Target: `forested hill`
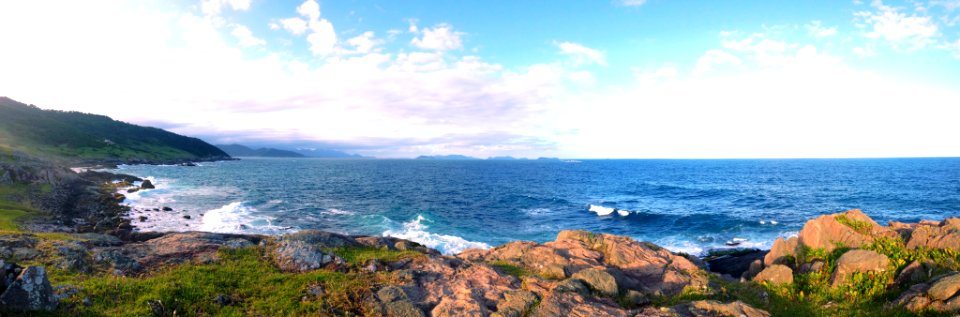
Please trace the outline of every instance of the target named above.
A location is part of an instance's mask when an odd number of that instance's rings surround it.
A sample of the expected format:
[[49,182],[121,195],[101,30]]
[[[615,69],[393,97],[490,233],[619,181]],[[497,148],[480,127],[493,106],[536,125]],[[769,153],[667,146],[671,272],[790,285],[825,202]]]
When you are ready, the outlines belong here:
[[103,160],[135,163],[140,162],[146,163],[225,159],[230,156],[216,147],[196,138],[187,137],[156,128],[140,126],[114,120],[106,116],[75,112],[44,110],[32,105],[28,105],[6,97],[0,97],[0,149],[5,148],[33,155],[79,161],[99,161]]

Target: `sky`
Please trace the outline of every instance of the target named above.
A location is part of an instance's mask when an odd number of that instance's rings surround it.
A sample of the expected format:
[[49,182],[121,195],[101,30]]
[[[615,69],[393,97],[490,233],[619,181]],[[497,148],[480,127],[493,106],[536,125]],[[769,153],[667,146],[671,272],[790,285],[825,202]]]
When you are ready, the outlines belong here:
[[442,155],[591,158],[723,158],[960,156],[960,36],[960,0],[900,1],[673,1],[662,0],[520,1],[300,1],[233,0],[105,1],[0,1],[0,94],[44,108],[104,114],[126,122],[159,127],[216,143],[330,148],[375,157]]

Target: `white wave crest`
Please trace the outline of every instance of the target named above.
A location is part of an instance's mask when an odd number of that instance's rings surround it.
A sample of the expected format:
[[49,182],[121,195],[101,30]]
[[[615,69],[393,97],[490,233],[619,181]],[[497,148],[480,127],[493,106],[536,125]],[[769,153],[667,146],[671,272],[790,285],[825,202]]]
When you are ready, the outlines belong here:
[[383,236],[393,237],[413,241],[437,250],[446,255],[450,255],[459,253],[467,249],[487,249],[492,247],[486,243],[470,241],[457,236],[432,233],[425,230],[429,227],[422,223],[426,220],[422,215],[418,215],[416,219],[403,224],[403,228],[399,230],[388,230],[382,233]]
[[624,217],[628,216],[631,212],[627,210],[618,209],[617,212],[620,216]]
[[257,209],[244,205],[244,202],[233,202],[229,204],[216,209],[210,210],[204,213],[202,219],[199,230],[203,231],[223,233],[241,233],[246,232],[269,233],[277,233],[291,230],[294,228],[288,227],[276,226],[272,224],[272,219],[265,217],[254,215]]
[[357,212],[347,210],[343,210],[335,208],[331,208],[329,209],[321,212],[322,214],[333,215],[355,215],[356,213]]
[[604,216],[612,214],[615,210],[614,208],[609,207],[605,207],[591,204],[590,206],[589,204],[589,211],[597,213],[598,216]]

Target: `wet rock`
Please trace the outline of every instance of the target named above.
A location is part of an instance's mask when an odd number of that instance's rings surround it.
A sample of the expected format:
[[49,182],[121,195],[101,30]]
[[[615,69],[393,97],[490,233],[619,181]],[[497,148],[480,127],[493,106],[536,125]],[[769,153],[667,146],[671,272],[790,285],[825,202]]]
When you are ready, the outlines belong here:
[[192,218],[192,216],[190,215],[184,215],[182,216],[184,219],[188,219],[188,220]]
[[831,283],[835,286],[844,283],[847,278],[854,273],[859,272],[884,272],[890,268],[890,262],[887,257],[873,251],[856,249],[845,252],[837,261],[837,267],[831,278]]
[[56,308],[57,302],[51,286],[49,282],[44,268],[37,266],[30,266],[22,270],[19,275],[7,288],[0,296],[0,302],[7,310],[14,311],[50,311]]
[[722,250],[724,254],[718,255],[707,255],[706,260],[710,271],[720,274],[725,274],[733,277],[737,277],[741,276],[750,269],[751,263],[757,260],[762,260],[768,251],[753,249],[741,249],[739,250]]
[[764,265],[769,266],[775,264],[784,264],[789,266],[796,267],[795,261],[796,252],[799,241],[797,237],[791,237],[785,240],[781,237],[778,237],[774,242],[769,252],[764,256],[763,261]]
[[580,280],[587,284],[591,289],[604,296],[612,297],[617,295],[619,291],[619,288],[615,278],[609,273],[602,269],[591,268],[589,269],[582,270],[574,274],[571,278]]
[[140,222],[144,222],[149,218],[146,216],[140,216],[138,217]]
[[281,241],[275,249],[271,253],[274,261],[281,270],[289,272],[303,272],[318,269],[330,265],[341,265],[344,263],[342,259],[334,255],[325,253],[318,246],[301,241]]
[[170,207],[165,207],[167,206],[163,207],[162,206],[162,211],[168,211],[166,212],[172,211],[174,210]]
[[773,285],[786,284],[793,284],[793,271],[787,266],[779,264],[774,264],[767,267],[753,278],[753,281],[758,282],[765,282]]
[[144,179],[141,184],[140,187],[142,189],[154,189],[155,187],[149,179]]

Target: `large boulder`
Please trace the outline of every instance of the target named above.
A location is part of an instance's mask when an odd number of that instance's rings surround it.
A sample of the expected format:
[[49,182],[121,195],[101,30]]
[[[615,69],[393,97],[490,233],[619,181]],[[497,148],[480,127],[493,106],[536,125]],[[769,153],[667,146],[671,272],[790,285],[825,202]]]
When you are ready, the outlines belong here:
[[940,300],[946,300],[954,296],[960,289],[960,274],[953,274],[944,277],[933,283],[927,291],[927,293],[931,299],[935,301]]
[[154,189],[155,187],[155,185],[148,179],[144,179],[141,184],[140,187],[142,189]]
[[[766,267],[775,264],[780,264],[795,265],[795,258],[799,239],[796,237],[791,237],[786,240],[779,236],[774,242],[770,250],[764,257],[763,262]],[[790,261],[791,257],[794,261]]]
[[812,249],[822,249],[830,252],[838,246],[853,248],[858,248],[873,241],[878,237],[889,237],[894,238],[899,237],[897,233],[887,227],[881,226],[857,208],[843,213],[821,216],[807,222],[803,227],[798,236],[799,244]]
[[504,292],[504,299],[497,303],[497,311],[489,315],[492,317],[522,317],[529,313],[538,299],[536,295],[533,292],[521,290]]
[[573,292],[552,292],[544,297],[541,301],[540,305],[533,309],[529,316],[534,317],[585,317],[606,316],[621,317],[632,316],[629,311],[621,307],[610,299],[604,298],[595,298],[589,297]]
[[728,275],[731,277],[739,277],[745,274],[750,268],[753,262],[764,259],[762,258],[769,252],[755,249],[742,249],[738,250],[724,250],[718,255],[713,252],[705,258],[707,264],[710,271],[723,275]]
[[29,266],[22,270],[18,277],[12,282],[0,296],[0,307],[9,311],[50,311],[56,308],[57,304],[57,300],[48,279],[44,268],[37,266]]
[[307,243],[303,241],[296,240],[292,241],[281,241],[271,253],[274,261],[278,268],[287,272],[303,272],[317,269],[331,265],[335,266],[345,263],[342,259],[334,255],[323,252],[320,248],[315,245]]
[[938,223],[922,222],[916,225],[910,233],[907,242],[907,247],[913,249],[924,247],[934,249],[950,249],[956,251],[960,251],[960,218],[948,218]]
[[693,316],[718,316],[741,317],[767,317],[771,316],[767,311],[754,308],[740,301],[727,303],[723,303],[713,300],[704,300],[700,301],[695,301],[683,306],[686,306],[686,310]]
[[380,304],[382,315],[388,317],[425,317],[426,315],[415,305],[410,301],[406,294],[401,288],[394,286],[387,286],[380,289],[376,294]]
[[900,295],[900,296],[893,304],[901,306],[913,312],[931,311],[936,312],[949,312],[953,313],[960,312],[960,295],[957,294],[960,289],[960,273],[952,272],[952,273],[942,276],[933,280],[929,283],[918,284],[914,285]]
[[753,276],[753,281],[758,282],[764,282],[775,285],[784,284],[792,284],[794,280],[792,269],[784,265],[778,264],[774,264],[767,267],[754,277]]
[[581,280],[584,282],[593,290],[604,296],[612,297],[617,295],[619,291],[616,279],[609,273],[603,269],[593,268],[582,270],[572,276],[572,278]]
[[886,256],[873,251],[856,249],[845,252],[837,261],[837,266],[835,271],[832,276],[831,284],[835,286],[843,284],[853,273],[882,272],[890,270],[890,261]]

